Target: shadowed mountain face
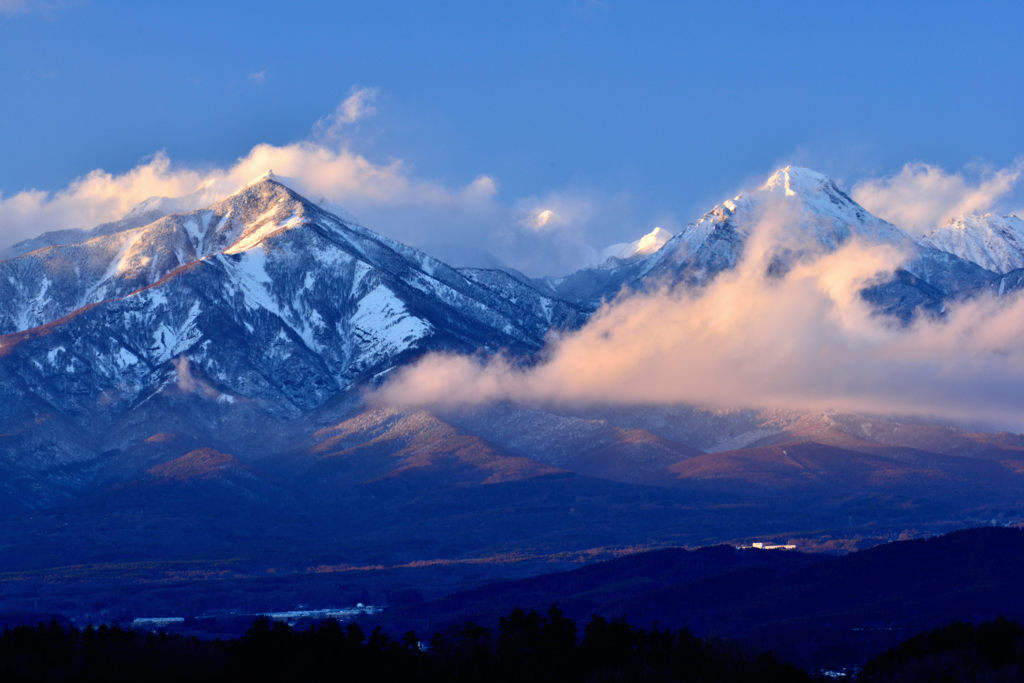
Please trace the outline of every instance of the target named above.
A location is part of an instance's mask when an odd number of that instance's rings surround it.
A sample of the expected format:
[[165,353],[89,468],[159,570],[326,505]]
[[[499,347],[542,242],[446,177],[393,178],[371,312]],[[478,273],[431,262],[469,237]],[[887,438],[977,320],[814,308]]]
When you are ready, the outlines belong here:
[[1015,215],[1003,216],[987,214],[962,216],[953,219],[922,238],[922,242],[941,250],[973,262],[990,271],[1003,274],[1024,268],[1024,221]]

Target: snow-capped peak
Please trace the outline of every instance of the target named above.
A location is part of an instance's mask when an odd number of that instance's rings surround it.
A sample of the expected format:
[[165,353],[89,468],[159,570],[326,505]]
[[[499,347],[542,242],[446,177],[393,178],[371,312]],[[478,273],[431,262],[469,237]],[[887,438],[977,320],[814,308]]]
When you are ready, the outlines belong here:
[[788,201],[794,200],[800,203],[805,233],[813,234],[818,242],[831,249],[843,242],[852,234],[876,242],[905,244],[912,241],[912,237],[899,228],[870,214],[841,189],[836,182],[826,175],[811,169],[789,165],[778,170],[755,192],[749,196],[756,204],[760,198],[780,197]]
[[241,189],[267,181],[271,181],[280,184],[284,184],[279,176],[274,173],[272,169],[268,169],[261,174],[243,185]]
[[723,270],[734,267],[740,260],[746,242],[751,233],[769,217],[777,219],[768,222],[779,224],[766,234],[771,241],[771,245],[762,245],[762,249],[770,249],[770,261],[775,272],[782,272],[796,260],[811,255],[835,250],[854,237],[876,244],[882,243],[911,247],[912,239],[899,228],[872,215],[843,192],[833,180],[818,172],[806,168],[787,166],[773,173],[766,182],[749,193],[741,194],[714,207],[698,220],[690,224],[648,259],[643,275],[675,281],[702,283]]
[[922,242],[937,249],[951,253],[961,258],[971,261],[988,270],[1003,274],[1019,268],[1024,268],[1024,220],[1014,215],[1000,215],[988,213],[983,215],[976,214],[955,217],[942,226],[922,237]]
[[637,256],[644,256],[652,254],[658,251],[673,237],[672,233],[660,227],[655,227],[652,231],[637,240],[627,243],[618,243],[605,248],[601,254],[601,262],[605,261],[610,258],[625,260]]
[[213,207],[216,214],[223,216],[214,230],[230,241],[230,246],[222,249],[226,253],[235,253],[253,248],[268,238],[281,232],[307,224],[311,212],[315,212],[313,205],[281,182],[279,177],[268,171]]
[[633,254],[640,254],[644,255],[654,253],[673,237],[672,233],[660,227],[656,226],[652,231],[645,235],[639,240],[631,244]]
[[804,196],[816,193],[822,189],[834,184],[830,178],[816,171],[807,168],[788,165],[772,174],[760,189],[771,192],[784,191],[785,196]]

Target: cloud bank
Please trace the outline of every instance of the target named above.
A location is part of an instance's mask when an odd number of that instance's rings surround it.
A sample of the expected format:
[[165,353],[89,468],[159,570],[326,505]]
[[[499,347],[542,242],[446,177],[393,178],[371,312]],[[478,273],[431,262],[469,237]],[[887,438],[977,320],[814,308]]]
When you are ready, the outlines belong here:
[[873,315],[858,293],[865,284],[891,271],[906,257],[893,247],[850,243],[833,253],[821,253],[798,264],[782,279],[766,279],[766,256],[786,228],[784,213],[764,216],[748,241],[745,260],[733,271],[724,273],[703,290],[667,289],[624,297],[602,308],[582,330],[551,341],[538,364],[525,370],[508,360],[434,354],[399,372],[374,395],[375,400],[396,406],[473,404],[502,400],[538,403],[667,404],[683,403],[708,407],[780,408],[913,415],[1024,426],[1024,298],[975,300],[951,311],[946,321],[919,320],[907,329]]
[[1007,168],[982,172],[978,178],[970,179],[963,172],[949,173],[935,166],[922,163],[906,164],[898,174],[884,178],[862,180],[853,186],[851,196],[869,211],[911,232],[925,234],[961,215],[986,212],[994,209],[1000,201],[1011,196],[1022,177],[1024,161],[1019,161]]

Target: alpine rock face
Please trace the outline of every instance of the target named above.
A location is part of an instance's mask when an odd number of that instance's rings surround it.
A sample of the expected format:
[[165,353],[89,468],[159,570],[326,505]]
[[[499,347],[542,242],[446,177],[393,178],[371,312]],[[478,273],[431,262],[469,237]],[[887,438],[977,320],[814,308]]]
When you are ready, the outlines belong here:
[[990,214],[959,216],[921,238],[921,242],[969,261],[995,273],[1004,274],[1024,267],[1024,220],[1014,215],[1002,216]]
[[663,285],[701,287],[723,271],[734,268],[743,257],[749,238],[759,227],[771,236],[762,247],[770,250],[766,259],[769,275],[782,275],[798,260],[808,255],[832,252],[854,237],[870,244],[887,244],[902,249],[908,258],[890,280],[862,292],[879,311],[908,320],[919,310],[940,314],[946,301],[994,288],[996,275],[985,266],[930,240],[919,239],[868,212],[848,196],[831,179],[810,169],[788,166],[774,173],[760,188],[717,205],[648,255],[623,261],[611,260],[600,268],[585,269],[561,279],[544,283],[556,294],[577,299],[591,310],[615,296],[624,286],[635,291]]
[[661,249],[674,235],[661,227],[655,227],[651,232],[632,242],[611,245],[602,250],[599,263],[587,267],[563,277],[555,278],[544,278],[536,281],[537,286],[555,296],[573,301],[592,313],[604,301],[613,299],[625,287],[636,284],[642,274],[647,258]]
[[198,209],[210,202],[204,201],[205,193],[203,187],[193,193],[182,197],[152,197],[135,206],[131,211],[119,220],[101,224],[91,229],[67,229],[46,232],[36,237],[24,240],[0,251],[0,260],[17,256],[50,246],[65,245],[84,242],[90,239],[147,225],[171,214],[184,213]]
[[1024,287],[1024,220],[1014,215],[1001,216],[989,213],[982,215],[972,215],[957,217],[922,238],[923,243],[976,264],[1001,276],[992,288],[1001,296]]
[[150,224],[92,237],[85,242],[47,247],[0,262],[0,379],[10,399],[0,409],[0,421],[9,422],[38,404],[94,425],[97,405],[104,415],[118,415],[170,386],[218,402],[249,401],[276,417],[295,417],[427,350],[473,351],[506,349],[522,354],[538,350],[550,328],[578,326],[584,317],[573,305],[545,296],[520,280],[498,273],[460,272],[416,250],[346,222],[307,201],[269,175],[207,209],[164,217]]
[[740,260],[748,238],[762,222],[778,223],[767,228],[773,233],[768,246],[774,250],[769,261],[769,268],[784,270],[804,251],[814,253],[834,250],[855,236],[869,242],[904,246],[910,239],[901,229],[871,215],[841,191],[831,179],[808,169],[787,167],[776,172],[757,190],[748,195],[739,195],[716,206],[678,235],[650,259],[644,276],[700,285],[723,270],[734,267]]
[[613,259],[617,261],[627,261],[655,253],[659,250],[673,237],[672,233],[660,227],[655,227],[652,231],[635,241],[628,243],[622,243],[609,246],[602,251],[602,263]]

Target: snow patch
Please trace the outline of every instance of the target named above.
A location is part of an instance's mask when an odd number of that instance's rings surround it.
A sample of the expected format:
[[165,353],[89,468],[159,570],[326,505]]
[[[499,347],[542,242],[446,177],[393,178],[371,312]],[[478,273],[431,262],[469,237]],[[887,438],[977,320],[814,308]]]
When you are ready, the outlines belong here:
[[430,323],[414,316],[410,315],[403,302],[388,288],[381,284],[366,294],[359,302],[355,313],[352,318],[353,331],[360,342],[360,358],[365,359],[384,354],[393,354],[411,347],[413,342],[426,336],[433,329]]
[[272,207],[250,224],[251,228],[234,244],[224,251],[224,253],[233,254],[252,250],[266,239],[279,232],[296,227],[303,223],[303,217],[297,208],[291,217],[280,223],[273,222],[273,218],[278,214],[279,208]]

